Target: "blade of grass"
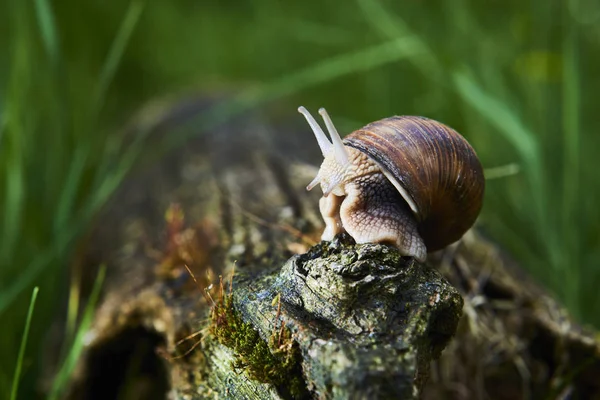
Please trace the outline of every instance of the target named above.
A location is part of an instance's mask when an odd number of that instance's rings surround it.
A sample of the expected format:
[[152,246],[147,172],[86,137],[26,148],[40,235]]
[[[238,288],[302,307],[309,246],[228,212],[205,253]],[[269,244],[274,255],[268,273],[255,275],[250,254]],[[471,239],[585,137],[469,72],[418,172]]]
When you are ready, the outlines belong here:
[[5,113],[1,113],[3,114],[0,114],[0,151],[1,151],[3,143],[4,133],[6,128],[7,122],[6,114]]
[[289,23],[291,27],[291,30],[298,40],[316,44],[322,46],[337,46],[344,45],[349,42],[354,40],[358,40],[357,32],[348,30],[328,24],[322,24],[312,21],[301,19],[292,19]]
[[53,66],[57,66],[61,57],[61,54],[57,37],[56,26],[52,10],[47,0],[35,0],[35,9],[42,40],[45,50],[51,61]]
[[[96,127],[101,110],[104,104],[105,98],[128,43],[141,15],[146,1],[138,0],[131,1],[117,33],[110,47],[99,76],[91,105],[90,117],[88,121],[90,132]],[[70,216],[87,160],[94,147],[93,140],[85,140],[78,146],[69,169],[68,177],[61,193],[55,220],[55,229],[60,229]]]
[[37,255],[22,271],[18,276],[14,277],[10,286],[0,292],[0,315],[14,301],[21,292],[27,288],[49,263],[65,252],[69,245],[87,225],[99,209],[108,199],[134,164],[142,150],[144,141],[152,127],[152,125],[137,134],[134,142],[130,145],[125,153],[119,160],[114,168],[103,179],[99,180],[98,186],[94,188],[94,193],[87,205],[56,234],[55,239],[48,247]]
[[170,135],[164,145],[168,148],[176,147],[192,136],[196,135],[199,127],[206,129],[214,126],[237,114],[263,103],[287,96],[298,92],[339,78],[354,73],[365,71],[398,61],[422,51],[414,37],[406,36],[362,49],[338,55],[290,74],[254,89],[245,91],[233,99],[217,105],[213,107],[199,117],[193,119],[187,125],[193,124],[196,129]]
[[96,306],[102,285],[105,277],[106,268],[103,264],[100,268],[87,304],[85,308],[83,316],[72,345],[68,354],[56,376],[53,383],[49,398],[51,400],[57,399],[64,390],[66,384],[73,371],[80,356],[84,345],[84,337],[90,327],[93,317],[94,310]]
[[[45,168],[46,182],[61,182],[64,175],[65,161],[72,158],[65,153],[68,149],[68,138],[72,133],[69,111],[73,109],[70,104],[68,89],[70,85],[64,64],[62,51],[60,46],[59,37],[53,10],[48,0],[34,0],[34,5],[38,30],[42,41],[45,52],[50,64],[50,89],[47,93],[54,98],[52,102],[56,108],[54,132],[50,140],[46,142],[46,152],[45,156],[47,168]],[[45,196],[53,199],[57,197],[57,193],[64,185],[48,184],[48,191]],[[36,146],[44,145],[36,142]]]
[[145,138],[145,134],[140,134],[134,143],[130,145],[119,161],[118,165],[106,178],[102,180],[99,186],[95,190],[94,198],[91,201],[89,207],[92,211],[94,213],[107,201],[110,196],[117,188],[123,180],[125,176],[131,169],[135,163],[143,149],[143,142]]
[[146,3],[144,0],[132,0],[128,8],[102,67],[97,85],[94,93],[92,105],[92,117],[90,121],[95,124],[98,115],[104,104],[107,92],[127,46],[142,14]]
[[0,315],[13,302],[22,291],[26,289],[48,264],[65,251],[74,238],[84,229],[98,210],[108,199],[121,182],[126,174],[130,169],[139,155],[142,149],[142,143],[144,135],[140,135],[138,141],[134,143],[128,151],[122,158],[112,174],[104,179],[91,200],[72,220],[57,236],[52,244],[34,258],[13,281],[10,286],[0,293]]
[[65,326],[65,332],[64,337],[66,343],[70,343],[73,339],[76,331],[76,326],[80,308],[81,288],[81,268],[73,268],[69,277],[70,278],[69,291],[69,296],[67,308],[67,316]]
[[377,45],[340,55],[326,60],[288,75],[262,87],[258,92],[250,91],[241,95],[238,101],[243,104],[254,103],[257,99],[264,102],[290,95],[299,91],[328,82],[346,75],[368,70],[398,61],[420,51],[418,44],[413,37],[405,36]]
[[548,217],[548,188],[546,184],[540,146],[533,132],[529,130],[516,114],[510,109],[508,105],[498,100],[481,88],[473,78],[465,72],[456,70],[451,74],[458,93],[465,102],[489,122],[516,150],[523,162],[523,171],[529,183],[529,198],[531,203],[529,207],[535,216],[535,225],[539,232],[545,232],[544,236],[538,235],[533,239],[540,243],[547,255],[548,265],[555,273],[559,273],[561,268],[561,247],[560,235],[556,228]]
[[[568,250],[561,252],[569,259],[564,259],[561,263],[564,267],[564,278],[568,288],[565,293],[567,297],[567,304],[573,311],[581,309],[578,290],[580,274],[579,245],[581,240],[579,236],[580,230],[577,225],[580,194],[579,183],[580,175],[580,104],[578,64],[579,57],[578,50],[578,24],[574,21],[571,13],[578,14],[578,0],[571,0],[563,13],[566,32],[563,36],[563,65],[562,94],[563,150],[564,152],[562,221],[562,229],[565,234],[565,244]],[[567,266],[575,266],[575,268],[567,268]]]
[[86,221],[82,219],[76,223],[65,229],[65,231],[55,238],[54,242],[43,251],[36,255],[32,262],[26,265],[22,272],[17,276],[13,280],[9,286],[0,292],[0,315],[7,309],[22,291],[26,289],[43,270],[48,265],[60,254],[64,252],[71,241],[84,227]]
[[370,0],[357,0],[357,3],[361,9],[365,18],[372,28],[388,39],[400,38],[410,36],[422,51],[412,54],[416,57],[409,57],[409,61],[420,71],[427,75],[431,79],[443,85],[444,83],[441,78],[441,69],[440,64],[431,47],[410,29],[404,20],[396,16],[391,12],[383,7],[378,1]]
[[27,45],[28,41],[26,13],[24,5],[20,2],[13,4],[14,8],[11,31],[14,36],[14,43],[10,52],[11,62],[10,66],[9,89],[4,114],[6,131],[3,135],[0,166],[5,179],[3,187],[5,196],[3,214],[4,220],[2,224],[0,242],[0,266],[12,258],[22,221],[22,213],[24,194],[24,175],[23,142],[27,139],[20,105],[24,103],[25,93],[30,85],[28,72],[31,60],[31,55]]
[[503,178],[515,175],[520,173],[521,169],[518,163],[511,163],[506,165],[496,167],[486,168],[484,170],[484,175],[486,180],[491,180]]
[[[507,105],[499,101],[482,89],[472,77],[465,72],[457,70],[451,74],[458,93],[463,99],[468,104],[489,122],[517,151],[525,166],[524,171],[528,178],[531,186],[532,200],[537,206],[531,207],[537,211],[537,221],[540,227],[546,227],[545,217],[547,208],[544,199],[546,191],[544,186],[541,155],[539,145],[534,135]],[[551,249],[554,243],[549,243]]]
[[80,181],[86,166],[86,162],[89,155],[89,150],[91,146],[89,142],[84,140],[81,144],[74,149],[75,152],[72,156],[70,165],[68,167],[68,172],[66,180],[63,184],[59,199],[55,216],[53,220],[53,227],[55,232],[60,232],[68,221],[69,217],[73,217],[74,204],[77,198],[77,192],[80,185]]
[[526,163],[536,177],[536,181],[540,180],[541,173],[540,168],[540,150],[538,144],[535,139],[533,132],[529,131],[517,115],[504,104],[483,90],[472,77],[465,72],[456,70],[452,75],[459,93],[463,99],[483,116],[511,143],[520,156]]
[[5,180],[4,217],[2,225],[2,243],[0,247],[0,264],[9,261],[14,248],[20,226],[22,215],[22,207],[24,195],[23,162],[19,145],[19,140],[18,135],[8,135],[5,145],[4,165],[5,173]]
[[34,308],[37,297],[39,290],[36,286],[33,290],[26,319],[24,330],[19,350],[16,368],[13,380],[10,400],[16,400],[17,398],[19,382],[22,369],[23,361],[25,355],[25,351]]

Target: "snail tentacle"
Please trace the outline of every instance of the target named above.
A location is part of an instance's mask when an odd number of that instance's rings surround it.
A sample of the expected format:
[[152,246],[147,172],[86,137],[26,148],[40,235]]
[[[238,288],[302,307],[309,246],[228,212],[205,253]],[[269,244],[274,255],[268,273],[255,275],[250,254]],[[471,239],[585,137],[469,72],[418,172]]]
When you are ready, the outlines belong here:
[[298,112],[303,115],[310,126],[316,138],[322,153],[325,158],[330,151],[332,150],[332,145],[322,129],[317,122],[308,111],[305,107],[302,106],[298,108]]
[[348,153],[337,130],[327,112],[324,108],[320,108],[319,113],[322,117],[324,121],[331,138],[332,144],[333,144],[334,154],[336,159],[340,165],[345,166],[349,163],[349,158]]
[[317,175],[309,184],[307,190],[314,188],[318,184],[320,184],[325,197],[331,193],[338,195],[343,195],[343,189],[342,185],[348,174],[353,168],[348,151],[343,143],[341,138],[325,109],[321,108],[319,112],[322,116],[331,137],[331,143],[317,122],[304,106],[297,109],[305,118],[311,127],[316,137],[324,157],[323,163]]
[[320,183],[321,179],[320,174],[317,174],[313,180],[307,185],[306,190],[309,191],[313,189],[316,185]]

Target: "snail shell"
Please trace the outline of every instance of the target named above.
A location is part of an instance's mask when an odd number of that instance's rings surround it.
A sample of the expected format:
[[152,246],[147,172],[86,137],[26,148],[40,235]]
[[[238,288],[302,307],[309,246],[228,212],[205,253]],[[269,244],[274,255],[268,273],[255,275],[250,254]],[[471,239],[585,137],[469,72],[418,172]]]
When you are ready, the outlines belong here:
[[380,166],[387,177],[401,193],[412,209],[419,225],[419,232],[428,250],[433,251],[440,249],[458,240],[474,223],[481,209],[484,189],[483,170],[474,150],[462,136],[444,124],[424,117],[408,116],[388,118],[369,124],[346,137],[345,144],[366,154]]
[[425,261],[426,252],[440,249],[458,240],[474,223],[482,206],[484,187],[483,169],[474,150],[460,134],[444,124],[424,117],[410,116],[395,116],[371,123],[349,135],[342,141],[325,110],[320,110],[332,139],[331,143],[309,113],[302,107],[298,110],[304,115],[313,129],[325,158],[317,176],[307,189],[320,183],[324,194],[319,205],[327,226],[322,238],[330,241],[335,234],[346,231],[359,243],[370,242],[381,242],[393,244],[404,254]]

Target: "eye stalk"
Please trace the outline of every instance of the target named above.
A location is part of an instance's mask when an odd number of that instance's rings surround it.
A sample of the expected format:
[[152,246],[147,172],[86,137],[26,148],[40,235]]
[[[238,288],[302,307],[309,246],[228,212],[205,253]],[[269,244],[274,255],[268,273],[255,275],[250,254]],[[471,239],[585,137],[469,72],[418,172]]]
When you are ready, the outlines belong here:
[[331,143],[317,122],[308,111],[307,109],[302,106],[297,109],[306,119],[314,133],[322,153],[325,158],[333,151],[333,154],[336,160],[342,167],[346,167],[349,162],[349,156],[340,136],[327,112],[324,108],[320,108],[319,113],[322,117],[324,121],[331,138]]
[[307,109],[301,106],[297,109],[305,118],[310,126],[316,138],[324,158],[323,164],[317,175],[307,187],[309,191],[320,183],[326,197],[329,193],[334,192],[336,188],[344,179],[344,172],[350,164],[348,152],[341,138],[330,117],[324,108],[319,109],[319,113],[322,117],[324,121],[331,139],[331,142],[320,126]]
[[349,162],[349,159],[347,151],[345,148],[341,138],[331,119],[328,114],[324,108],[320,108],[319,113],[322,117],[324,121],[331,138],[333,146],[335,156],[336,160],[342,167],[346,167]]
[[308,111],[304,106],[300,106],[297,111],[303,115],[310,126],[316,138],[322,153],[325,158],[328,155],[332,148],[332,145],[322,129],[317,122]]

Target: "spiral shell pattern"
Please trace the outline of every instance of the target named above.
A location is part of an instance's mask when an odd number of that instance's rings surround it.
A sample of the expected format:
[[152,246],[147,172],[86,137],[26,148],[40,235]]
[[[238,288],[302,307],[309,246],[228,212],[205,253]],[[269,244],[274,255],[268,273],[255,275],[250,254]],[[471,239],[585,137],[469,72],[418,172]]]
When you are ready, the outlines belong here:
[[415,216],[419,227],[419,232],[428,250],[433,251],[440,249],[458,240],[474,223],[482,206],[485,182],[482,167],[476,153],[470,145],[458,132],[443,124],[425,117],[409,116],[395,116],[371,123],[347,136],[344,140],[345,145],[355,148],[364,153],[395,179],[408,195],[416,208]]

